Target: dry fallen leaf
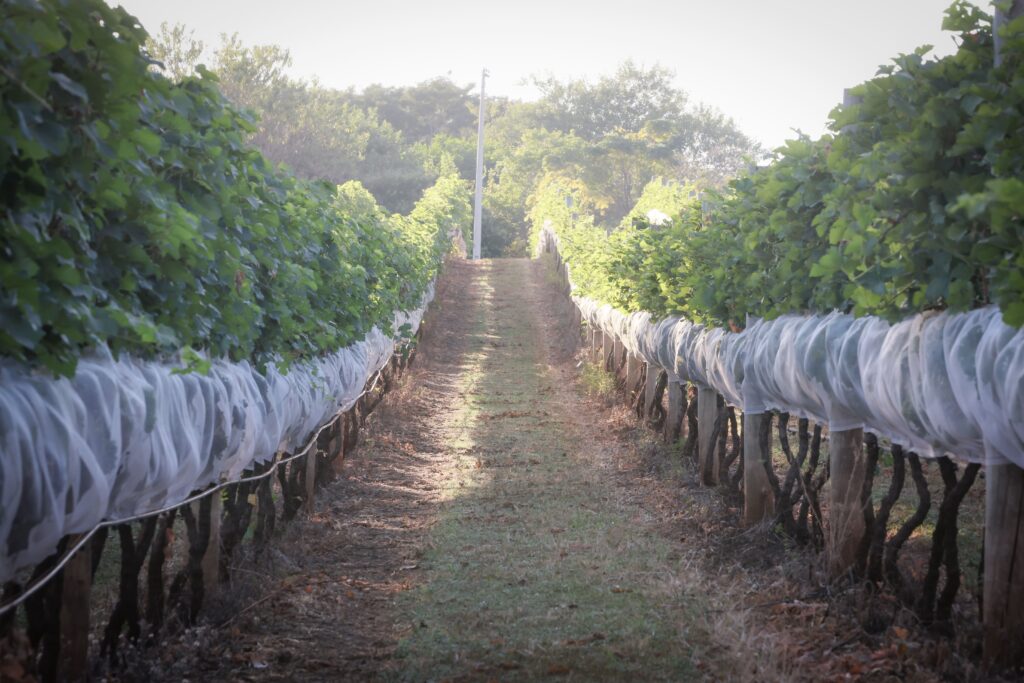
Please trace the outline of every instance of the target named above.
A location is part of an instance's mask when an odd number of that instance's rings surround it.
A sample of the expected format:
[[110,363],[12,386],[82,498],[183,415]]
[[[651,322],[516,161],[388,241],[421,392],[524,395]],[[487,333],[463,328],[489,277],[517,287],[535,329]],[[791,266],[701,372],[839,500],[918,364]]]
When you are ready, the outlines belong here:
[[570,673],[571,670],[569,666],[562,664],[553,664],[547,668],[547,675],[562,675]]

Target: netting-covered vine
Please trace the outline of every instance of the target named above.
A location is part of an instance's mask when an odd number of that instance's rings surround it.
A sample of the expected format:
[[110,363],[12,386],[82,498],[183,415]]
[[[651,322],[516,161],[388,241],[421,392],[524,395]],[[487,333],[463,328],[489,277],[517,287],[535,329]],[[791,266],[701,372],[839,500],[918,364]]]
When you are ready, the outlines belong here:
[[245,143],[252,121],[220,95],[214,74],[204,71],[175,84],[153,69],[142,47],[146,33],[132,16],[99,0],[73,3],[47,1],[5,4],[0,29],[0,164],[3,168],[2,254],[0,273],[0,580],[51,555],[66,534],[87,532],[101,521],[122,519],[173,505],[210,484],[227,481],[301,444],[317,426],[354,404],[369,379],[388,363],[397,343],[416,331],[443,260],[469,221],[468,187],[455,176],[440,178],[407,216],[387,215],[358,183],[336,187],[298,180]]

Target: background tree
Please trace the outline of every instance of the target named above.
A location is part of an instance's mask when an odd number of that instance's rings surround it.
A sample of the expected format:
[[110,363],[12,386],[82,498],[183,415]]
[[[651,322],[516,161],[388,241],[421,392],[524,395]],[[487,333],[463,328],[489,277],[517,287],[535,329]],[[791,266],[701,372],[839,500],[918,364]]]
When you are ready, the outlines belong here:
[[692,118],[688,125],[682,127],[673,155],[674,176],[691,181],[703,187],[721,188],[728,181],[750,165],[764,159],[764,150],[736,127],[734,122],[719,111],[701,104],[685,115]]
[[673,85],[675,74],[669,69],[656,65],[646,70],[628,59],[617,70],[614,75],[601,77],[594,85],[583,79],[562,83],[551,77],[543,79],[534,78],[533,83],[540,91],[542,96],[538,110],[540,123],[546,127],[575,133],[590,141],[597,141],[611,134],[640,132],[649,122],[657,120],[677,121],[683,116],[688,96]]
[[459,86],[447,78],[438,77],[410,87],[387,87],[379,85],[367,86],[360,95],[352,95],[354,103],[366,109],[375,109],[380,118],[402,132],[407,141],[428,143],[438,135],[465,136],[475,132],[477,120],[476,115],[477,104],[475,98],[470,95],[473,85]]
[[194,31],[187,29],[183,24],[177,23],[172,26],[162,21],[157,35],[149,35],[143,47],[148,56],[157,61],[164,74],[173,81],[178,82],[195,73],[195,69],[205,50],[204,42],[194,39]]
[[[661,66],[644,67],[627,60],[613,73],[592,81],[533,78],[541,96],[536,103],[491,97],[487,104],[483,255],[490,256],[526,254],[529,229],[525,210],[540,181],[551,173],[580,179],[597,211],[597,229],[616,230],[647,184],[655,177],[691,182],[700,187],[718,187],[762,151],[720,112],[704,105],[691,105],[687,94],[675,85],[675,73]],[[477,108],[474,86],[441,77],[402,87],[371,85],[361,91],[332,89],[288,76],[292,58],[286,49],[273,45],[245,45],[237,35],[224,35],[212,61],[224,93],[233,103],[254,113],[258,125],[250,140],[272,161],[289,165],[300,177],[325,179],[337,185],[356,179],[387,211],[406,212],[436,179],[454,173],[467,180],[474,176]],[[193,73],[204,48],[183,26],[165,27],[150,42],[150,54],[178,79]]]
[[226,96],[238,105],[254,111],[258,118],[258,128],[251,141],[273,161],[286,164],[302,177],[326,179],[336,184],[358,179],[388,211],[404,213],[411,209],[424,189],[440,176],[440,172],[431,173],[426,167],[424,151],[409,144],[400,130],[379,117],[376,108],[361,106],[360,99],[349,92],[326,88],[316,82],[305,82],[287,76],[292,58],[287,50],[273,45],[246,46],[235,36],[222,36],[222,43],[215,56],[214,66]]
[[760,147],[741,132],[732,120],[706,105],[690,106],[687,94],[674,85],[675,73],[658,65],[646,69],[628,60],[613,74],[592,82],[582,79],[563,82],[551,77],[533,79],[542,96],[536,104],[507,103],[499,117],[488,125],[488,185],[485,190],[485,254],[523,253],[528,232],[523,207],[545,173],[562,172],[586,183],[588,196],[596,205],[600,228],[615,230],[648,183],[656,176],[690,182],[699,187],[717,187],[762,154]]

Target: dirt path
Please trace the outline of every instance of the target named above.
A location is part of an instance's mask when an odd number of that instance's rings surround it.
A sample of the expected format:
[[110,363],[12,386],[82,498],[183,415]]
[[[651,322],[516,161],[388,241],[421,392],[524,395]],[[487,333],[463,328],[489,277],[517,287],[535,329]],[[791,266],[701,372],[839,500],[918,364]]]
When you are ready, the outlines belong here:
[[713,638],[714,612],[702,594],[701,579],[687,572],[680,530],[650,510],[651,496],[636,493],[637,474],[617,472],[616,437],[581,400],[577,369],[564,354],[564,334],[548,311],[550,291],[541,265],[523,259],[454,263],[433,306],[417,364],[379,410],[356,453],[346,463],[342,478],[319,495],[317,515],[288,526],[265,559],[240,573],[250,577],[224,599],[218,627],[199,631],[189,651],[164,650],[167,678],[258,680],[396,679],[401,680],[521,680],[552,676],[575,680],[678,680],[701,674],[709,652],[722,651]]
[[586,679],[628,678],[677,679],[693,673],[693,654],[687,631],[701,616],[674,578],[674,544],[649,531],[641,509],[623,500],[610,473],[598,463],[594,441],[575,392],[571,365],[550,361],[559,347],[556,327],[543,314],[548,310],[543,271],[527,261],[499,261],[481,266],[476,284],[486,296],[468,315],[466,363],[459,379],[461,400],[457,410],[438,416],[451,433],[452,478],[445,483],[445,509],[429,535],[428,548],[420,564],[422,583],[398,601],[405,624],[395,666],[407,678],[479,678],[532,679],[546,675],[567,674]]
[[734,493],[699,486],[693,468],[626,410],[609,374],[574,358],[575,343],[548,267],[525,259],[451,263],[431,309],[416,364],[372,416],[358,449],[346,460],[340,478],[318,493],[316,515],[287,524],[263,553],[235,570],[232,584],[206,610],[205,624],[144,651],[123,680],[159,681],[394,680],[404,681],[645,680],[923,681],[981,679],[951,653],[948,642],[917,629],[910,611],[885,632],[869,629],[877,603],[823,582],[821,555],[797,548],[763,528],[742,529],[738,518],[742,502]]

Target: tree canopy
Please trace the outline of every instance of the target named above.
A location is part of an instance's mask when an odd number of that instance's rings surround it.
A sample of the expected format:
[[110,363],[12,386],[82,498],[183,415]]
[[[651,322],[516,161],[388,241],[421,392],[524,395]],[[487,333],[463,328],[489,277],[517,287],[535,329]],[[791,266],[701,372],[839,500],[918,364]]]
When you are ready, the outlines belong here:
[[[532,77],[539,96],[536,102],[491,98],[487,99],[483,251],[488,256],[525,253],[528,233],[527,208],[540,180],[553,172],[582,179],[597,210],[598,225],[609,231],[619,225],[653,177],[672,179],[702,188],[719,187],[764,152],[723,113],[689,99],[671,70],[657,64],[647,67],[627,60],[614,72],[593,80]],[[290,76],[291,57],[287,49],[272,45],[245,45],[237,35],[223,36],[209,60],[226,97],[238,107],[252,111],[258,124],[250,140],[271,160],[289,165],[300,177],[328,180],[336,185],[357,179],[388,212],[408,212],[424,189],[439,178],[454,172],[466,180],[474,178],[478,98],[474,86],[439,77],[406,87],[371,85],[361,91],[334,89]],[[147,42],[149,54],[173,80],[194,72],[206,49],[183,25],[165,26]]]

